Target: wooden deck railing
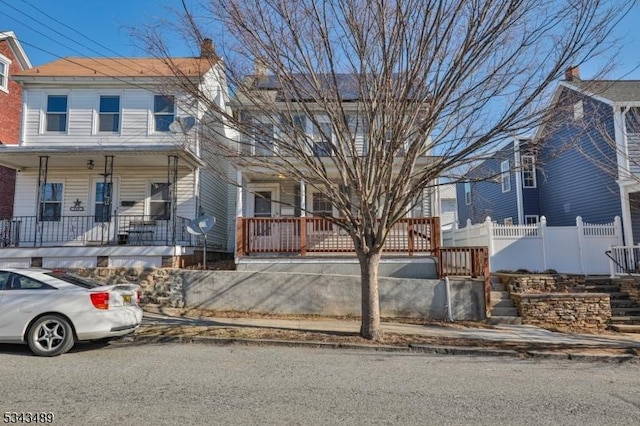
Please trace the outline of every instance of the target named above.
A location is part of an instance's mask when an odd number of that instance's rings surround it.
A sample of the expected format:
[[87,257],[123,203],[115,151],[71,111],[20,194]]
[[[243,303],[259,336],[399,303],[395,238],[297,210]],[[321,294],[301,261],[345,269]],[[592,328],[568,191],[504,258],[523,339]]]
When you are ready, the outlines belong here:
[[[237,254],[241,256],[246,254],[265,253],[298,253],[303,256],[309,253],[350,253],[355,251],[352,239],[344,229],[324,218],[312,217],[301,217],[299,218],[237,218]],[[384,247],[384,253],[406,254],[425,253],[434,254],[439,245],[440,237],[440,223],[438,217],[425,217],[421,218],[404,218],[391,228]]]
[[473,278],[482,278],[484,282],[484,289],[486,304],[486,312],[490,313],[490,297],[491,287],[490,278],[489,255],[488,247],[441,247],[437,250],[438,262],[438,273],[440,278],[447,276],[469,276]]

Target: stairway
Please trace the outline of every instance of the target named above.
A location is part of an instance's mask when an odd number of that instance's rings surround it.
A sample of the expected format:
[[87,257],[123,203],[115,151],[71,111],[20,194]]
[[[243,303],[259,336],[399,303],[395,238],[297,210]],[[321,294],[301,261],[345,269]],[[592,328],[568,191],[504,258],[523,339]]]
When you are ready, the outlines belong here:
[[505,324],[514,325],[518,325],[522,324],[522,318],[519,317],[515,306],[509,296],[509,294],[504,285],[500,281],[495,278],[491,278],[491,292],[490,296],[491,304],[491,316],[488,320],[488,324],[497,325]]
[[607,278],[591,277],[587,277],[583,289],[585,292],[596,293],[608,293],[610,296],[610,300],[612,315],[610,322],[609,328],[618,332],[633,333],[640,333],[640,305],[635,301],[630,298],[628,294],[620,291],[620,285],[614,280]]

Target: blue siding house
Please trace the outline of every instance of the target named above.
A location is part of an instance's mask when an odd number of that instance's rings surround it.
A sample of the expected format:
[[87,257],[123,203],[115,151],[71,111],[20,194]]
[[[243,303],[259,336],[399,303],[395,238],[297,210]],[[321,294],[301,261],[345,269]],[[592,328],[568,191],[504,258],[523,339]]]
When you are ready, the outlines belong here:
[[[540,216],[545,216],[549,226],[574,226],[578,215],[587,223],[610,223],[616,215],[622,218],[626,245],[640,243],[640,81],[581,80],[577,68],[567,69],[566,80],[560,82],[552,100],[551,119],[539,128],[532,140],[515,140],[512,145],[502,148],[492,157],[476,167],[466,175],[467,182],[457,183],[459,224],[463,227],[469,218],[474,224],[485,220],[487,216],[500,223],[535,223]],[[507,174],[512,186],[511,191],[504,191]],[[497,167],[508,159],[511,167],[507,169]]]

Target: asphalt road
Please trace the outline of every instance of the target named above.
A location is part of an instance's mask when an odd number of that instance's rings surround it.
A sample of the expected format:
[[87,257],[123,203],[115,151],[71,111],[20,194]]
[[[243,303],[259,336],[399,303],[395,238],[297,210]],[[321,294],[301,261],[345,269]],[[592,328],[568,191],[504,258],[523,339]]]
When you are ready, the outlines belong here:
[[108,345],[85,344],[58,358],[32,357],[25,347],[0,344],[0,412],[53,412],[59,425],[250,425],[255,424],[346,425],[371,424],[468,425],[607,425],[640,424],[640,367],[636,364],[612,364],[565,361],[505,359],[322,349],[164,344],[119,344]]

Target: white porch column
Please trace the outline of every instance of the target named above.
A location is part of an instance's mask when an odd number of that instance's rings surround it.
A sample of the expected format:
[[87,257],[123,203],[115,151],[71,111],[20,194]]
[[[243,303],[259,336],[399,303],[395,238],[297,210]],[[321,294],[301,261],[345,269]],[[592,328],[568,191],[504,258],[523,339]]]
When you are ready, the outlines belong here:
[[306,184],[304,180],[300,180],[300,204],[301,211],[300,216],[302,217],[306,217]]
[[236,217],[243,217],[243,198],[242,175],[242,171],[238,169],[236,176],[237,191],[236,198],[237,196],[236,203]]
[[620,198],[622,214],[622,220],[624,239],[624,246],[630,246],[634,245],[633,240],[633,235],[631,214],[631,210],[629,198],[629,188],[625,186],[620,185]]

